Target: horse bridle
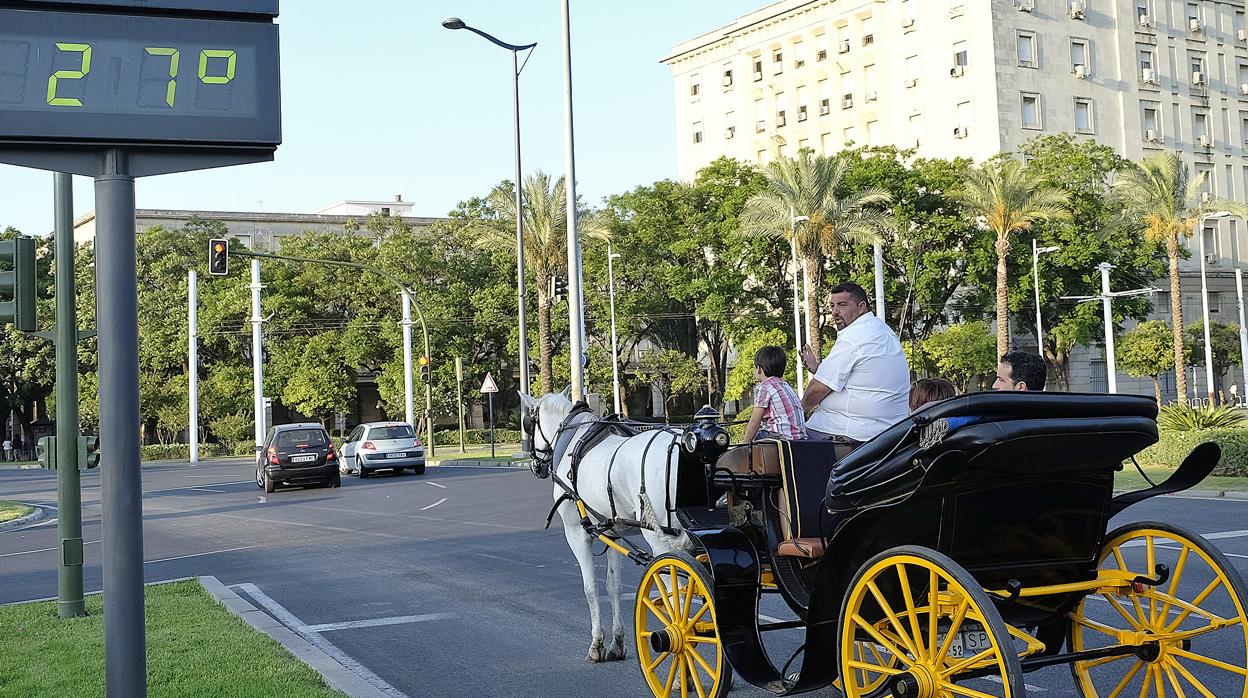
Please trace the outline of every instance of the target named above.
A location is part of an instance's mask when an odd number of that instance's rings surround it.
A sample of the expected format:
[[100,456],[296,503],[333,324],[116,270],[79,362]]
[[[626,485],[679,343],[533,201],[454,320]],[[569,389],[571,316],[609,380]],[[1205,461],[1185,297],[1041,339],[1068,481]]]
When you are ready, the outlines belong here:
[[[533,446],[531,453],[531,471],[540,479],[545,479],[550,476],[554,463],[554,439],[547,437],[542,429],[540,421],[534,413],[536,408],[525,410],[522,419],[522,429],[530,438],[530,442]],[[545,440],[547,445],[544,451],[537,449],[534,437],[539,431]]]

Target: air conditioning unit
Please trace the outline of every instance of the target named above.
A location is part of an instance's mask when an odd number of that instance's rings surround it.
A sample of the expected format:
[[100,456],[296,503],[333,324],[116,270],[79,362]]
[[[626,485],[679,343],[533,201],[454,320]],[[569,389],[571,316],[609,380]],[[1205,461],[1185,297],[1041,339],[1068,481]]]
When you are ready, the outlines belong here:
[[794,65],[795,69],[799,69],[805,66],[806,63],[804,59],[796,59]]
[[1146,84],[1157,84],[1156,74],[1153,68],[1145,68],[1141,70],[1141,81]]
[[878,97],[878,92],[874,90],[870,90],[865,93],[865,101],[869,102],[873,102],[877,101]]
[[1076,65],[1072,71],[1075,76],[1079,79],[1086,79],[1089,75],[1089,68],[1085,65]]
[[1200,199],[1202,203],[1209,203],[1212,198],[1211,192],[1201,192]]
[[804,106],[799,108],[798,115],[798,121],[801,122],[806,121],[808,117],[808,113],[806,107]]
[[1196,140],[1198,146],[1202,148],[1207,148],[1211,147],[1211,140],[1209,136],[1205,135],[1199,135]]
[[819,110],[819,114],[822,116],[828,115],[830,112],[830,106],[825,103],[820,105]]
[[915,18],[911,16],[907,16],[902,18],[901,26],[904,28],[909,28],[914,26],[916,22]]
[[848,53],[850,50],[850,41],[846,39],[839,42],[838,48],[838,52],[842,54]]
[[1204,75],[1201,71],[1196,71],[1192,73],[1192,81],[1193,85],[1202,86],[1206,84],[1206,80]]
[[862,46],[869,46],[874,44],[874,38],[873,34],[867,34],[862,37]]
[[1202,29],[1202,23],[1200,19],[1196,18],[1189,18],[1189,27],[1190,31],[1195,32],[1200,32]]
[[777,116],[775,122],[777,127],[784,127],[786,124],[786,116],[782,114]]
[[918,85],[918,79],[914,78],[910,78],[905,81],[904,86],[908,88],[912,88]]
[[1244,83],[1240,85],[1240,91],[1242,95],[1248,95],[1248,83]]
[[954,138],[959,139],[963,139],[967,138],[968,134],[968,128],[960,126],[953,129],[953,134]]
[[757,70],[753,72],[753,77],[754,81],[762,81],[764,76],[762,70]]
[[853,107],[853,101],[852,96],[845,96],[842,100],[842,109],[849,109]]
[[1083,0],[1072,0],[1069,5],[1068,14],[1070,18],[1080,20],[1085,19],[1085,6]]
[[733,80],[731,75],[726,74],[722,78],[722,85],[727,88],[733,84]]
[[1248,41],[1248,29],[1239,29],[1237,32],[1237,39],[1242,42],[1244,41]]
[[1161,142],[1157,131],[1153,129],[1146,129],[1144,133],[1144,140],[1147,142],[1154,143]]
[[1218,262],[1218,255],[1214,254],[1206,253],[1205,256],[1205,262],[1210,265],[1216,265]]
[[766,124],[765,120],[758,120],[756,123],[756,133],[763,133],[766,129]]
[[1031,12],[1034,8],[1032,0],[1015,0],[1014,6],[1017,11],[1024,12]]
[[826,60],[827,56],[827,50],[819,50],[816,55],[816,61],[819,62]]
[[962,77],[965,73],[965,66],[957,65],[950,69],[950,76],[954,78]]
[[724,136],[725,139],[732,139],[735,135],[735,126],[730,126],[725,129]]
[[1139,16],[1138,21],[1139,26],[1143,28],[1152,28],[1152,20],[1150,16],[1146,14]]

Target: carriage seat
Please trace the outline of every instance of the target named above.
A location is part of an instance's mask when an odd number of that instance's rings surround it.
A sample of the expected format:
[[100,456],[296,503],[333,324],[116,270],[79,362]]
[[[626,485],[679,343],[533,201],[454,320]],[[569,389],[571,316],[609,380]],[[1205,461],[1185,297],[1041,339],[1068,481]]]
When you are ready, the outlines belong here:
[[779,450],[781,441],[772,439],[755,441],[747,445],[743,445],[730,449],[719,457],[716,463],[716,470],[725,470],[736,475],[780,475],[780,455]]

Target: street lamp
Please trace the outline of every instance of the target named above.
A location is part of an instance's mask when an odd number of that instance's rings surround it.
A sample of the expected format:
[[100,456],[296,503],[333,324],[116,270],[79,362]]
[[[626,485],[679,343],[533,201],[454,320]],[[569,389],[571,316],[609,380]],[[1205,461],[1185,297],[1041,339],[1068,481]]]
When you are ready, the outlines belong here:
[[622,255],[613,252],[610,244],[608,244],[609,299],[610,307],[612,367],[614,398],[614,412],[618,415],[622,413],[620,383],[618,369],[618,352],[613,273],[613,260]]
[[1214,401],[1214,377],[1212,367],[1212,359],[1210,325],[1206,268],[1206,260],[1205,237],[1203,227],[1204,220],[1211,219],[1220,219],[1229,217],[1232,213],[1225,211],[1220,211],[1215,213],[1202,216],[1198,219],[1196,232],[1199,237],[1200,268],[1204,342],[1204,352],[1206,375],[1206,382],[1209,404],[1212,408]]
[[528,393],[530,386],[526,320],[526,294],[524,250],[522,178],[520,124],[519,77],[531,54],[529,53],[524,64],[518,62],[518,52],[533,49],[537,44],[514,45],[504,42],[489,34],[468,25],[459,18],[451,17],[442,22],[443,27],[452,30],[466,29],[511,52],[513,57],[514,136],[515,150],[516,235],[519,344],[519,379],[523,392]]
[[1060,250],[1060,246],[1050,246],[1041,248],[1037,246],[1036,239],[1032,238],[1033,258],[1033,273],[1036,316],[1036,332],[1038,347],[1038,352],[1043,360],[1044,354],[1042,321],[1039,288],[1038,265],[1038,259],[1040,254],[1052,252]]

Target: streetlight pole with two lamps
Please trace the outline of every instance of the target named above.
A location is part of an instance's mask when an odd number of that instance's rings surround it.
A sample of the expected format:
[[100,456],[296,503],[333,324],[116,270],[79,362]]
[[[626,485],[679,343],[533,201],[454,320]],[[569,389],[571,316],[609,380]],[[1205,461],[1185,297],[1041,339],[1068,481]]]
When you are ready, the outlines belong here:
[[1060,250],[1059,246],[1038,247],[1037,242],[1033,237],[1032,241],[1033,257],[1033,280],[1036,316],[1036,332],[1038,347],[1038,352],[1043,360],[1044,354],[1044,346],[1042,322],[1039,288],[1038,263],[1038,259],[1040,254],[1052,252]]
[[622,413],[620,382],[618,368],[618,353],[617,332],[615,310],[615,301],[613,267],[613,260],[622,255],[613,252],[610,243],[608,244],[609,303],[610,307],[612,367],[614,399],[614,413],[618,415]]

